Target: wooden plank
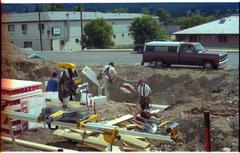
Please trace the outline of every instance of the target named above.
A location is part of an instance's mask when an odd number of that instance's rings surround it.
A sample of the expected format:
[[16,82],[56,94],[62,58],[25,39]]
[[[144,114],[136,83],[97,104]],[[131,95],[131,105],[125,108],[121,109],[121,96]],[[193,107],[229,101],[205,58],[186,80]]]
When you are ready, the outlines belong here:
[[128,115],[125,115],[119,118],[117,118],[113,120],[107,121],[106,124],[109,125],[115,125],[121,122],[129,120],[133,118],[134,118],[134,116],[130,114],[126,114]]
[[75,133],[74,133],[69,130],[64,130],[58,129],[53,132],[53,136],[54,135],[70,140],[78,142],[83,142],[81,141],[88,143],[90,143],[103,146],[107,146],[109,144],[105,142],[102,135],[100,135],[96,137],[91,136],[87,136],[83,138],[82,135],[83,134]]
[[142,141],[138,139],[134,136],[125,135],[121,135],[121,137],[122,141],[123,141],[129,144],[135,146],[133,147],[143,148],[141,149],[147,148],[150,144],[150,143],[143,141]]
[[[17,139],[15,139],[15,141],[17,144],[32,148],[33,148],[45,151],[55,151],[53,152],[61,151],[72,152],[76,152],[76,151],[63,148],[51,146],[43,144],[36,143],[23,140]],[[3,136],[1,136],[1,140],[8,142],[12,142],[11,138]]]
[[137,127],[137,125],[135,124],[128,124],[126,125],[127,129],[132,129]]
[[97,132],[90,131],[79,129],[77,129],[71,128],[70,131],[82,134],[86,133],[84,134],[88,136],[95,134]]
[[75,145],[80,148],[84,146],[88,146],[87,147],[95,149],[99,151],[106,151],[104,150],[108,147],[104,146],[102,146],[90,143],[83,142],[83,144],[79,143]]
[[[120,148],[119,147],[119,146],[112,145],[112,152],[121,152]],[[103,151],[108,152],[108,147]]]
[[[77,109],[82,107],[82,104],[80,102],[74,101],[70,101],[68,104],[68,108],[72,108]],[[45,105],[47,106],[51,106],[62,107],[62,103],[59,101],[54,101],[48,102],[50,101],[45,101]]]
[[161,122],[159,126],[159,128],[162,127],[167,124],[171,122],[167,120],[162,122]]
[[129,147],[123,147],[124,151],[127,152],[143,152],[145,151],[139,148]]

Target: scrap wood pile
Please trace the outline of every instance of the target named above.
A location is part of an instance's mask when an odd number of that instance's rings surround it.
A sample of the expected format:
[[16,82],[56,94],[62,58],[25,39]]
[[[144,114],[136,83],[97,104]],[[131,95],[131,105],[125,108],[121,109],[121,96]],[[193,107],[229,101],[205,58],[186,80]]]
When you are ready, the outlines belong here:
[[[80,149],[87,148],[100,151],[107,151],[108,147],[108,143],[104,141],[104,139],[103,135],[97,132],[89,131],[87,130],[77,129],[71,128],[73,129],[58,129],[53,132],[53,136],[54,135],[61,138],[75,142],[77,142],[76,146]],[[121,133],[121,141],[115,141],[113,144],[112,151],[130,151],[128,152],[135,151],[150,151],[151,147],[154,147],[147,141],[150,139],[146,138],[137,136],[123,135]],[[130,129],[134,130],[143,128],[142,127],[142,125],[138,124],[135,120],[133,115],[129,114],[128,114],[118,118],[108,121],[101,121],[102,124],[107,125],[113,126],[117,125],[120,129]],[[159,112],[159,110],[152,110],[155,112]],[[162,123],[158,125],[162,126]]]

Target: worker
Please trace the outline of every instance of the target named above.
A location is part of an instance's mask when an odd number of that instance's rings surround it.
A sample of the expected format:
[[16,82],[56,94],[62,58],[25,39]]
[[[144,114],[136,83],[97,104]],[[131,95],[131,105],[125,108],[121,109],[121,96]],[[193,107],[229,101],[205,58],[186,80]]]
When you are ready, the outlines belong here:
[[64,69],[61,74],[60,76],[59,83],[58,93],[59,95],[59,99],[63,104],[63,108],[66,109],[70,100],[70,97],[76,94],[76,86],[73,79],[74,74],[73,73],[72,69],[68,68],[70,69]]
[[150,109],[149,105],[150,101],[150,99],[149,95],[151,94],[151,90],[148,84],[146,84],[143,80],[139,80],[138,85],[138,90],[137,90],[140,96],[140,105],[141,111],[144,111],[146,109]]
[[99,82],[100,80],[101,89],[105,88],[104,89],[104,94],[107,98],[108,100],[109,98],[109,88],[111,84],[115,81],[116,81],[116,73],[117,75],[115,68],[114,69],[114,64],[115,63],[111,62],[109,64],[104,66],[99,73],[98,78]]
[[58,84],[57,73],[55,72],[53,72],[51,77],[48,81],[46,89],[47,92],[50,92],[48,91],[54,92],[58,91]]

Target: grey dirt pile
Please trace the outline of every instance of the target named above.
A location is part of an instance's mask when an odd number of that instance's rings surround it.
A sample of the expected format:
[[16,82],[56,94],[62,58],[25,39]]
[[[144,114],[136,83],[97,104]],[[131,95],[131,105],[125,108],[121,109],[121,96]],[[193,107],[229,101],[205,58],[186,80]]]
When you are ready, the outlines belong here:
[[[159,141],[150,141],[155,146],[152,151],[204,151],[204,146],[203,109],[209,109],[211,116],[211,139],[213,151],[221,151],[226,147],[231,149],[231,151],[238,151],[239,145],[239,96],[239,69],[227,70],[223,70],[205,71],[197,69],[177,69],[171,68],[161,69],[157,69],[150,67],[145,67],[124,64],[115,66],[119,76],[116,82],[114,82],[110,88],[110,96],[111,102],[108,107],[101,107],[100,110],[103,117],[108,119],[122,115],[130,112],[127,107],[120,105],[124,102],[138,103],[139,99],[138,94],[134,92],[130,94],[123,93],[120,89],[121,85],[128,80],[134,87],[138,87],[136,83],[139,79],[144,79],[150,86],[153,92],[151,96],[152,102],[156,104],[170,105],[170,108],[157,115],[163,120],[168,120],[179,123],[180,131],[179,137],[176,142],[170,143]],[[50,61],[32,60],[27,60],[25,55],[11,44],[7,43],[5,48],[10,52],[2,52],[3,61],[2,62],[2,77],[7,78],[43,81],[51,75],[52,71],[60,72],[55,63]],[[32,131],[28,132],[21,138],[31,141],[35,141],[36,133],[43,136],[36,141],[44,143],[58,143],[55,141],[63,141],[51,138],[50,133],[41,129],[36,132]],[[79,65],[77,69],[81,77],[83,83],[89,81],[81,72],[85,65]],[[88,66],[97,73],[104,66],[89,64]],[[98,89],[90,82],[90,92],[96,94]]]

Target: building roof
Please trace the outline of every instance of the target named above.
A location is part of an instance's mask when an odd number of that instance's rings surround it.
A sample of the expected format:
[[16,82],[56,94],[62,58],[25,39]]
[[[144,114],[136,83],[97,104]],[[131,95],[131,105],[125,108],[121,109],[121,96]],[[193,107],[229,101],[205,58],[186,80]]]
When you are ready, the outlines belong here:
[[[93,12],[83,12],[82,14],[83,20],[91,20],[99,18],[102,18],[110,20],[113,19],[132,19],[138,17],[140,17],[144,14],[134,13],[111,13]],[[44,21],[49,21],[70,20],[80,20],[80,12],[41,12],[41,20]],[[7,14],[3,15],[3,22],[30,22],[37,21],[39,20],[38,13],[39,12],[33,12],[29,13],[17,13]]]
[[173,33],[174,35],[187,34],[239,34],[239,15],[233,15],[228,17],[227,17],[217,20],[200,25],[190,28],[186,29]]

